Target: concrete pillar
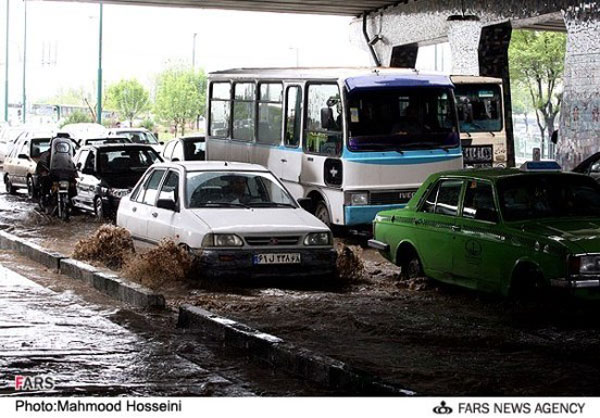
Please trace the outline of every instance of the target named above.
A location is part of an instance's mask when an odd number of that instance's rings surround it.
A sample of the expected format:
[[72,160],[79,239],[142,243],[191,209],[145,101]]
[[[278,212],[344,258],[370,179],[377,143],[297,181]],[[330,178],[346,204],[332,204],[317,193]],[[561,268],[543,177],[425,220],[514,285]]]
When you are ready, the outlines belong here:
[[459,15],[449,18],[448,25],[448,39],[450,46],[452,58],[452,72],[456,75],[479,75],[479,63],[478,54],[481,32],[481,25],[478,19],[473,16],[469,16],[463,17]]
[[484,26],[481,30],[480,42],[478,49],[479,73],[482,76],[502,78],[503,82],[503,91],[506,138],[507,136],[506,154],[507,166],[515,166],[514,139],[512,117],[512,103],[511,96],[508,51],[512,33],[512,26],[510,22],[505,22],[499,24]]
[[418,52],[418,44],[413,43],[411,44],[396,46],[392,48],[390,63],[390,67],[409,68],[415,68]]
[[579,2],[579,4],[567,8],[563,13],[567,30],[567,44],[565,61],[563,102],[561,108],[559,134],[559,140],[557,146],[557,161],[566,169],[571,169],[584,159],[596,152],[600,151],[600,41],[600,3],[593,2]]

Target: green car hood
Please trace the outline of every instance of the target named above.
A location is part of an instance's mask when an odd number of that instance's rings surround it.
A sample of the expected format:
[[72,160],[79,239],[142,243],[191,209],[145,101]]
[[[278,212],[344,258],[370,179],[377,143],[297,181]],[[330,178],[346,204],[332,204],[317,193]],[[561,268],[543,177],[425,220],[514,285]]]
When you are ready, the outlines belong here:
[[520,223],[520,229],[537,237],[543,237],[564,245],[572,252],[586,252],[584,253],[600,252],[600,218],[582,218],[569,220],[559,219],[548,219],[524,222]]

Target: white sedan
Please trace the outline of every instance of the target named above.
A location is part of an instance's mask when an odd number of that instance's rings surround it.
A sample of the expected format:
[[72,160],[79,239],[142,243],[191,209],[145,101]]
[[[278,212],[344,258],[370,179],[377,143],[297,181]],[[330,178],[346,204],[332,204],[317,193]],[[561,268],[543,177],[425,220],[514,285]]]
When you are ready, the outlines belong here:
[[186,162],[160,163],[151,166],[130,194],[121,200],[117,215],[117,225],[127,228],[131,233],[137,246],[156,245],[164,238],[170,238],[196,256],[203,277],[238,276],[254,277],[265,276],[299,276],[330,275],[334,273],[336,257],[331,232],[327,226],[302,208],[273,174],[262,166],[238,163],[184,161]]

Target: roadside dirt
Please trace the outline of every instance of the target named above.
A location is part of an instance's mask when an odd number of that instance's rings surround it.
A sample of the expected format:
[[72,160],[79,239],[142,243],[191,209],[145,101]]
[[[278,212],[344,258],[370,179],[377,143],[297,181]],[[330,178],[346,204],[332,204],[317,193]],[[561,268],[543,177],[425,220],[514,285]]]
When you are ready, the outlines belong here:
[[[203,281],[167,283],[160,290],[165,294],[170,308],[176,310],[181,304],[190,303],[243,322],[261,330],[346,362],[421,395],[600,396],[600,309],[570,301],[552,301],[525,305],[420,279],[412,282],[399,281],[399,269],[389,263],[372,250],[365,249],[361,252],[366,274],[361,281],[324,283],[313,280],[228,281],[212,282]],[[67,225],[54,223],[29,225],[26,218],[5,209],[0,201],[0,220],[17,235],[30,237],[46,247],[69,254],[79,238],[86,236],[99,226],[86,217],[79,217]]]

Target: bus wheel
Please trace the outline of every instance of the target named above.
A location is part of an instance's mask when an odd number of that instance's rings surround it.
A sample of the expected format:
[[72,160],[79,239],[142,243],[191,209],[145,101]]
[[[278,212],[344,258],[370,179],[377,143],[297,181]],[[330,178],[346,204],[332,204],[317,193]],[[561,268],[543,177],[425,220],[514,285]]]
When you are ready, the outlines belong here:
[[314,215],[325,224],[328,226],[331,226],[331,220],[329,212],[327,206],[324,201],[318,201],[315,207],[315,211]]

